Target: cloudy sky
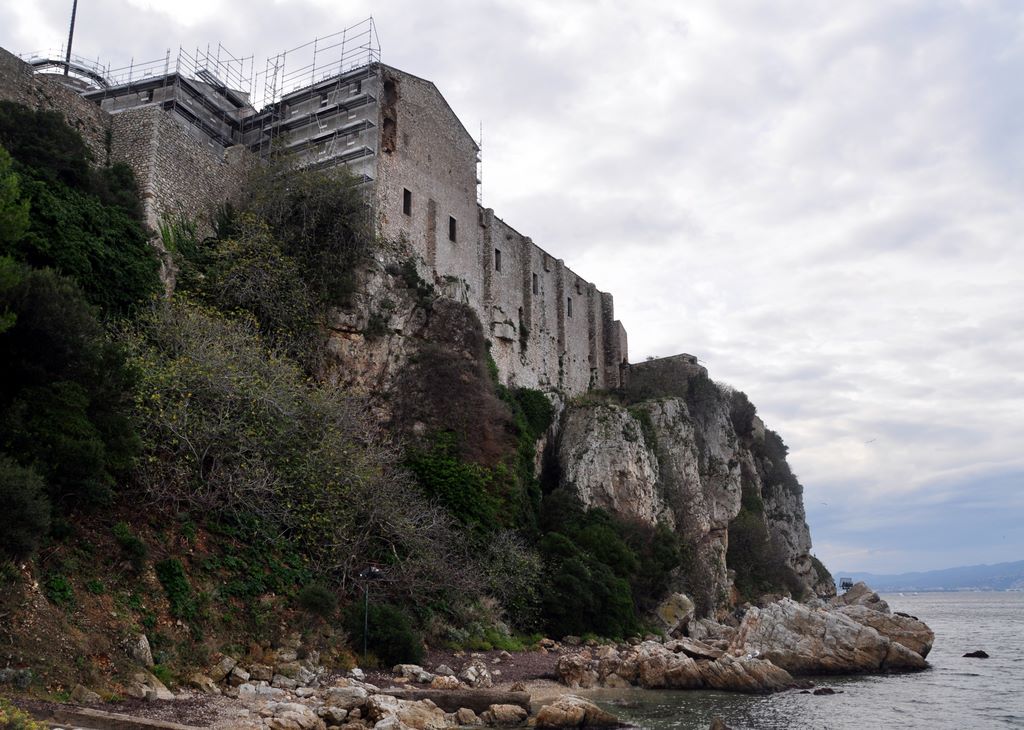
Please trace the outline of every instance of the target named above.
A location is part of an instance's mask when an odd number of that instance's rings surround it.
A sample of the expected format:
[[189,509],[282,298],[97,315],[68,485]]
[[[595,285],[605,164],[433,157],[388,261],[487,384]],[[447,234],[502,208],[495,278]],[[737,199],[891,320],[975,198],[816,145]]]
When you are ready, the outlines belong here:
[[[714,377],[747,392],[768,424],[785,438],[802,483],[816,552],[832,569],[892,572],[1024,559],[1024,117],[1024,5],[1017,0],[774,0],[695,0],[677,2],[581,0],[371,1],[269,0],[80,0],[75,51],[115,65],[163,56],[166,49],[222,43],[236,54],[263,58],[374,15],[385,62],[434,81],[470,130],[484,129],[484,198],[497,214],[616,298],[617,312],[629,331],[632,361],[684,352],[698,355]],[[72,0],[0,0],[0,46],[18,53],[62,45]]]

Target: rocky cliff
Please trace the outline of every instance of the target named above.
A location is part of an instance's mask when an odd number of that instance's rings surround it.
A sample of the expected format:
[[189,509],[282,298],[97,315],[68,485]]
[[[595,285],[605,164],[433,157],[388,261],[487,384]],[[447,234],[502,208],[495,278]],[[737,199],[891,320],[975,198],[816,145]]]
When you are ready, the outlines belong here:
[[777,435],[765,429],[744,395],[712,383],[701,367],[682,374],[674,387],[660,389],[674,393],[662,397],[589,399],[569,405],[563,413],[556,454],[560,468],[560,488],[576,494],[585,506],[604,509],[620,517],[650,524],[665,523],[680,533],[689,549],[689,561],[679,571],[676,588],[692,593],[703,613],[727,607],[738,599],[773,590],[801,595],[835,592],[829,579],[820,579],[810,556],[811,541],[802,501],[802,489],[785,462],[785,448]]
[[[816,569],[802,499],[802,488],[786,463],[786,448],[778,434],[766,429],[745,394],[714,383],[692,355],[632,365],[632,383],[621,391],[592,393],[567,402],[559,392],[547,393],[559,416],[538,446],[537,472],[542,471],[541,452],[545,454],[548,491],[554,488],[574,494],[585,508],[600,508],[625,521],[672,528],[686,546],[684,563],[676,572],[674,589],[693,595],[700,613],[707,615],[764,594],[834,595],[834,585],[825,571]],[[352,309],[336,313],[330,340],[332,380],[378,394],[381,407],[404,434],[415,434],[440,427],[464,432],[471,441],[489,428],[496,432],[482,441],[500,439],[501,424],[488,424],[497,411],[482,402],[465,402],[466,388],[436,393],[425,408],[422,383],[467,383],[479,379],[479,371],[469,372],[485,358],[483,333],[468,308],[451,301],[419,277],[414,261],[399,246],[368,266]],[[459,428],[456,423],[468,419],[477,424],[470,428]],[[446,372],[454,361],[466,372]]]

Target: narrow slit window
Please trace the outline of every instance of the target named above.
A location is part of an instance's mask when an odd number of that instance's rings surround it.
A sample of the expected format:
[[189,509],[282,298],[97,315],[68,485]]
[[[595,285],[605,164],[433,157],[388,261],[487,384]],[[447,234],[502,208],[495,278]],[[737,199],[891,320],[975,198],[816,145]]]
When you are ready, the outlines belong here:
[[539,294],[539,278],[537,274],[533,272],[532,277],[532,293],[535,295]]
[[567,297],[567,317],[572,317],[572,306],[573,302],[571,297]]
[[320,106],[323,107],[328,105],[329,101],[329,97],[327,93],[322,93],[320,96]]
[[501,249],[495,249],[494,254],[494,265],[495,271],[501,271],[501,266],[502,262],[501,257]]
[[403,189],[403,213],[408,216],[411,216],[412,210],[412,195],[411,191],[407,189]]
[[449,231],[448,235],[450,242],[457,242],[457,222],[455,218],[449,215]]

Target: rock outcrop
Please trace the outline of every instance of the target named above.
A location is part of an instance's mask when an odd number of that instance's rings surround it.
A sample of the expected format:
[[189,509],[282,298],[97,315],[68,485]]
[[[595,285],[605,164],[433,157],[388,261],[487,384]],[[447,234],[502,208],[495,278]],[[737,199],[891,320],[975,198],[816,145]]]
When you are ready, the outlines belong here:
[[[735,416],[732,393],[710,382],[702,369],[678,385],[687,394],[643,400],[631,406],[589,402],[565,407],[557,450],[561,488],[572,491],[586,507],[600,507],[626,520],[638,520],[649,525],[666,524],[681,534],[694,556],[688,573],[677,584],[694,598],[702,615],[727,607],[733,586],[727,559],[730,526],[740,513],[744,494],[750,494],[765,536],[765,546],[776,560],[779,574],[791,576],[779,590],[834,595],[834,585],[817,574],[810,555],[811,542],[804,511],[801,488],[784,464],[784,445],[749,411],[745,423]],[[766,446],[766,439],[775,439],[775,452]]]
[[698,689],[707,688],[746,693],[770,693],[796,686],[797,682],[787,671],[764,659],[730,656],[713,647],[694,640],[666,642],[646,641],[629,648],[602,647],[595,652],[586,651],[561,657],[556,668],[561,680],[571,688],[614,687],[636,686],[647,689]]
[[[914,619],[858,607],[851,616],[843,609],[813,608],[788,599],[784,599],[763,608],[752,608],[748,610],[730,646],[729,653],[766,659],[794,674],[824,674],[923,669],[928,666],[922,654],[909,648],[907,644],[918,646],[927,654],[933,638],[930,629]],[[861,611],[876,615],[867,616],[875,626],[857,619],[866,617]],[[893,633],[888,634],[880,632],[875,625]]]

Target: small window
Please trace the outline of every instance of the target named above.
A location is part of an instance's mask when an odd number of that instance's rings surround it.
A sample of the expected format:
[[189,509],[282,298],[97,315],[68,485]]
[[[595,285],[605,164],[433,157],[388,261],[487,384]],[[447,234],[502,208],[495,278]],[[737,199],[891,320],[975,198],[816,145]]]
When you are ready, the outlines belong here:
[[539,294],[539,278],[537,274],[533,272],[532,277],[532,293],[535,295]]
[[450,241],[455,242],[457,241],[457,220],[453,217],[449,216],[449,231],[448,236]]
[[323,107],[328,105],[329,99],[327,92],[320,95],[320,106]]
[[495,249],[494,256],[494,267],[496,271],[501,271],[501,266],[502,262],[500,249]]
[[410,216],[412,212],[412,195],[411,191],[407,189],[403,189],[403,213],[408,216]]
[[351,94],[354,95],[360,93],[362,89],[362,80],[357,80],[352,86],[351,90]]
[[572,298],[568,296],[567,301],[567,317],[572,317]]

